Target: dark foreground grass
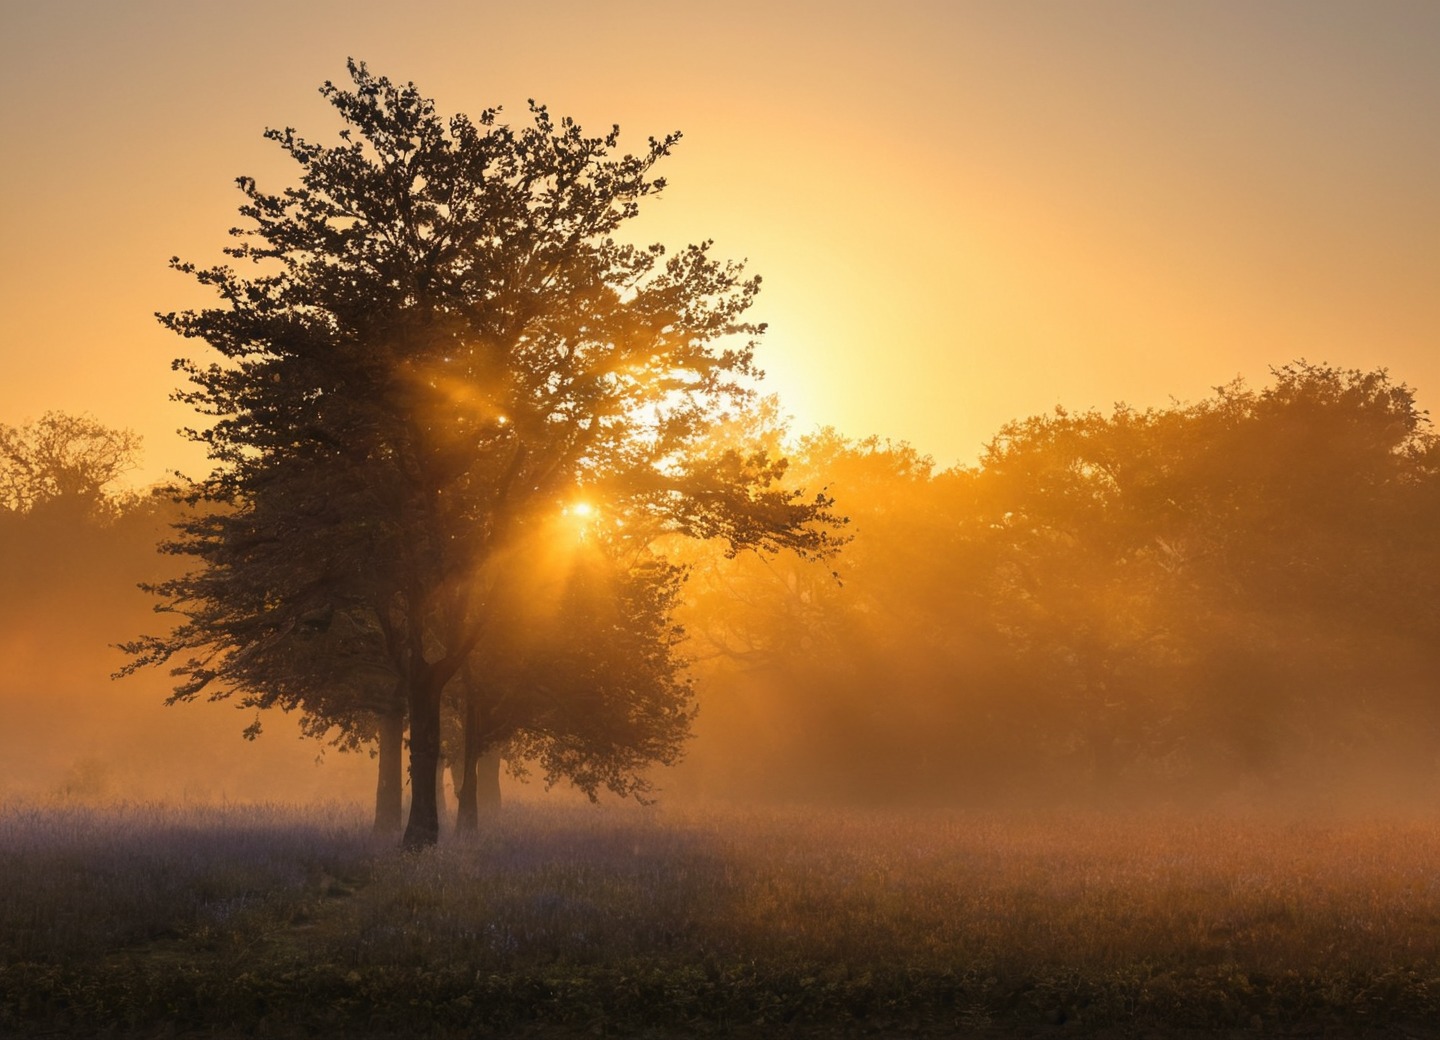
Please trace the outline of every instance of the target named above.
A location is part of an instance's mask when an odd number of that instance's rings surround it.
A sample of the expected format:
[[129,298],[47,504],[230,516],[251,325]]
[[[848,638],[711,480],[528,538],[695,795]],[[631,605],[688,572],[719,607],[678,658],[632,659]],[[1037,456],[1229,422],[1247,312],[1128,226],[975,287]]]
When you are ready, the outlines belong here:
[[358,809],[112,807],[0,808],[0,1035],[410,1036],[1139,1035],[1221,1030],[1240,1034],[1440,1036],[1440,829],[1426,821],[1347,823],[1224,817],[680,812],[515,806],[490,823],[482,837],[410,856],[372,839]]

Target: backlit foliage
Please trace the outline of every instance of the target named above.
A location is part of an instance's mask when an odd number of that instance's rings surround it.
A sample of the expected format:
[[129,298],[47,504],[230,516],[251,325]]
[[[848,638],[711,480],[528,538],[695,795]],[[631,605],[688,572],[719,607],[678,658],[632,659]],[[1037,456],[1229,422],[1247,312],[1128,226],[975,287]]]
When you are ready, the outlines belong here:
[[[154,589],[180,621],[172,633],[131,643],[133,667],[168,663],[179,676],[176,697],[241,694],[347,725],[367,714],[408,713],[414,802],[406,841],[425,845],[437,836],[436,807],[425,790],[440,758],[443,693],[479,648],[492,611],[491,561],[577,496],[644,517],[659,529],[765,549],[828,553],[827,501],[780,485],[785,462],[757,453],[702,456],[695,449],[710,426],[745,406],[757,375],[752,352],[761,329],[743,317],[760,285],[737,264],[713,259],[707,242],[674,251],[621,243],[615,233],[665,183],[652,172],[679,137],[651,138],[643,153],[617,156],[618,128],[596,138],[532,102],[527,126],[512,129],[495,110],[444,119],[413,84],[398,85],[352,61],[350,89],[327,83],[321,91],[345,123],[337,145],[314,144],[287,128],[266,133],[299,166],[299,184],[272,193],[242,176],[242,227],[228,253],[241,267],[174,264],[218,295],[219,306],[161,316],[164,326],[215,351],[216,361],[177,360],[191,386],[176,396],[209,420],[194,432],[216,465],[208,477],[179,492],[198,509],[167,549],[197,562],[190,574]],[[394,679],[346,706],[351,690],[312,679],[327,669],[294,666],[307,636],[348,624],[356,659],[369,658]],[[317,661],[342,650],[327,636]]]

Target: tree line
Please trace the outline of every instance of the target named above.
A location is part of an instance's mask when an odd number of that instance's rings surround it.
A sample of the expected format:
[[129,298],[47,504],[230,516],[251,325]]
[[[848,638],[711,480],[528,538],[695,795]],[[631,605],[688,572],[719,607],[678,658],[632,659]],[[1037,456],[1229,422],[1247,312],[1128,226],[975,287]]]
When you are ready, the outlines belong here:
[[[975,464],[940,471],[907,445],[822,433],[802,440],[792,460],[801,479],[822,479],[850,518],[853,537],[840,562],[843,585],[784,560],[718,562],[700,570],[682,616],[694,633],[702,684],[739,691],[704,699],[712,723],[696,750],[706,781],[735,794],[843,801],[1157,798],[1179,802],[1234,795],[1321,799],[1365,790],[1422,801],[1434,794],[1440,733],[1440,443],[1411,389],[1380,371],[1361,372],[1301,361],[1276,369],[1266,386],[1224,385],[1200,402],[1152,409],[1040,415],[1005,425]],[[709,757],[707,747],[735,747],[758,717],[766,726],[744,760]]]
[[[1440,749],[1440,447],[1411,390],[1380,371],[1356,372],[1297,362],[1257,389],[1234,382],[1194,405],[1036,416],[1004,426],[976,465],[939,469],[908,445],[823,432],[792,441],[770,410],[715,437],[790,457],[786,481],[829,489],[851,535],[838,559],[820,566],[795,554],[727,553],[727,542],[657,538],[638,556],[598,510],[561,513],[495,571],[491,601],[507,605],[443,700],[441,750],[459,789],[472,768],[477,789],[461,823],[497,794],[500,759],[553,781],[647,797],[658,765],[677,762],[696,728],[689,762],[668,784],[680,794],[852,804],[1123,798],[1205,802],[1241,790],[1258,796],[1337,793],[1349,788],[1428,798]],[[133,456],[134,440],[90,420],[51,414],[27,427],[0,427],[0,554],[8,579],[0,611],[13,627],[59,586],[81,616],[117,582],[176,573],[176,563],[153,553],[154,529],[187,513],[163,497],[106,493]],[[379,754],[378,825],[399,827],[404,716],[394,730],[395,682],[351,613],[302,629],[251,685],[225,691],[245,708],[297,708],[314,735]],[[466,728],[483,733],[484,762],[466,761]],[[93,620],[83,638],[107,637]],[[489,697],[471,695],[480,673]]]

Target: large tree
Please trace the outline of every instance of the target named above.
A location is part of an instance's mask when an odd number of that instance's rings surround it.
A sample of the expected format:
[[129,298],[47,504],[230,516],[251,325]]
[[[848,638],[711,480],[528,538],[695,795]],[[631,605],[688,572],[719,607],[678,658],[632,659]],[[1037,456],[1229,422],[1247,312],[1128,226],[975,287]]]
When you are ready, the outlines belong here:
[[161,316],[164,325],[217,351],[217,362],[177,361],[192,386],[178,396],[213,421],[192,435],[209,449],[215,468],[184,493],[201,509],[168,548],[199,561],[194,571],[156,590],[182,620],[171,634],[134,643],[135,664],[171,662],[185,691],[243,689],[256,679],[245,663],[304,628],[338,616],[364,619],[401,685],[409,714],[412,802],[406,844],[431,844],[439,833],[433,781],[439,756],[442,693],[485,637],[494,561],[539,520],[578,498],[618,502],[675,532],[727,539],[733,547],[827,551],[826,500],[782,489],[783,462],[761,453],[698,454],[691,449],[715,422],[745,405],[757,375],[752,353],[761,328],[743,318],[760,285],[737,265],[712,259],[707,242],[675,252],[621,242],[616,234],[664,184],[651,172],[679,138],[652,139],[643,154],[614,157],[619,129],[595,138],[531,102],[529,125],[512,129],[493,110],[444,120],[412,84],[398,85],[351,62],[352,90],[327,82],[321,91],[346,123],[337,145],[312,144],[289,129],[266,132],[300,167],[300,183],[273,194],[241,177],[243,226],[228,253],[245,268],[174,265],[219,293],[219,306]]

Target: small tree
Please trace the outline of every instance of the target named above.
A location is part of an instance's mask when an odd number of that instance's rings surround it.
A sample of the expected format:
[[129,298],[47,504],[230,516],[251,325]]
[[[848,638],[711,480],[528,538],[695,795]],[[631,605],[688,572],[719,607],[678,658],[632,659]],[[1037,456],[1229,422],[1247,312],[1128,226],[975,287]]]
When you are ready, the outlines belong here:
[[219,363],[176,362],[194,387],[178,396],[215,421],[192,436],[206,444],[216,468],[186,492],[191,501],[222,507],[184,526],[170,550],[197,559],[198,569],[155,590],[184,619],[172,634],[133,643],[134,665],[172,662],[186,691],[247,686],[244,662],[328,611],[364,615],[404,691],[409,716],[412,798],[406,844],[431,844],[439,833],[434,791],[443,692],[483,640],[490,609],[489,565],[530,526],[579,494],[616,501],[675,531],[753,547],[828,552],[826,501],[779,489],[783,462],[761,454],[697,458],[690,449],[712,425],[750,400],[756,327],[742,319],[760,284],[698,244],[667,257],[663,247],[622,244],[613,236],[664,183],[650,173],[679,138],[651,139],[645,154],[613,158],[618,128],[597,139],[531,103],[531,126],[516,130],[498,122],[498,110],[443,120],[413,85],[398,86],[351,62],[352,91],[327,83],[321,91],[348,124],[336,146],[312,145],[288,129],[267,132],[302,168],[299,185],[271,195],[241,177],[246,227],[228,253],[254,273],[174,263],[221,296],[219,307],[162,316],[163,324],[218,351]]

